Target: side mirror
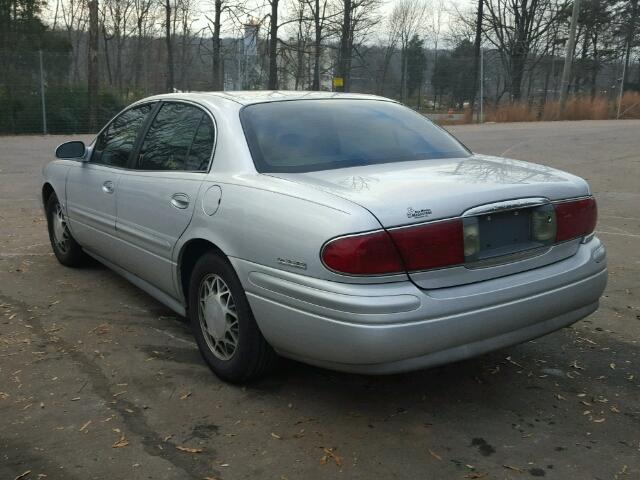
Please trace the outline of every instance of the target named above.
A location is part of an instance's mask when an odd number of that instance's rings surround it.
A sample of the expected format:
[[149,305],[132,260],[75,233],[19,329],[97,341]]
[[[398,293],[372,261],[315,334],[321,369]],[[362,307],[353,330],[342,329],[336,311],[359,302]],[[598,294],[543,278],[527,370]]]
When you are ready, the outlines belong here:
[[78,159],[83,160],[86,152],[85,144],[81,141],[70,141],[62,144],[57,147],[55,152],[55,156],[60,159]]

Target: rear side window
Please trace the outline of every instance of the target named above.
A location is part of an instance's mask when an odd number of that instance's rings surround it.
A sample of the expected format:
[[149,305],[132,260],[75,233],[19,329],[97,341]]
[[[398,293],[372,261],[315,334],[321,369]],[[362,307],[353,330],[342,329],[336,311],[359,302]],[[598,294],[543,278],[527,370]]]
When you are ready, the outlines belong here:
[[128,161],[135,144],[140,129],[143,125],[147,116],[153,109],[154,104],[147,104],[132,108],[124,112],[114,119],[104,131],[99,135],[92,155],[91,162],[110,166],[123,167],[127,167]]
[[469,157],[469,151],[447,132],[436,126],[421,115],[408,108],[392,102],[372,100],[328,99],[324,100],[302,100],[256,104],[245,107],[241,112],[241,120],[256,168],[260,172],[307,172],[383,163],[450,158]]
[[207,169],[213,148],[214,140],[214,128],[210,117],[197,107],[181,103],[164,103],[158,112],[145,137],[140,150],[136,168],[144,170],[167,171],[203,171]]

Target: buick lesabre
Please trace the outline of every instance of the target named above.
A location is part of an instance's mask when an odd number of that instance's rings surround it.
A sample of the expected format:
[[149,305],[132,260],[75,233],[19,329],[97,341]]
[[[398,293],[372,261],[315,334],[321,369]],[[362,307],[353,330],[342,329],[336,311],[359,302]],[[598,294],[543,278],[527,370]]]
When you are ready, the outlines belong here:
[[279,355],[327,368],[372,374],[408,371],[460,360],[539,337],[571,324],[595,311],[607,280],[605,248],[594,232],[598,210],[588,183],[577,176],[541,165],[472,153],[455,138],[414,111],[388,99],[368,95],[298,92],[220,92],[158,95],[132,104],[107,124],[89,146],[75,140],[58,146],[55,159],[45,167],[42,194],[53,252],[62,265],[79,266],[89,254],[179,314],[188,317],[204,360],[220,378],[239,383],[263,375]]

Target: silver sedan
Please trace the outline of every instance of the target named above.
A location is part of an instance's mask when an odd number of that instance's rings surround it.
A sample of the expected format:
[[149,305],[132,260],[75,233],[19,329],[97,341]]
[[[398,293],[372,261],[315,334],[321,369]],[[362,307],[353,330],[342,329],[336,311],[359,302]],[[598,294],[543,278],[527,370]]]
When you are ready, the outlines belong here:
[[377,374],[407,371],[459,360],[532,339],[571,324],[595,311],[607,280],[605,248],[594,232],[598,210],[588,184],[582,178],[544,166],[475,154],[426,118],[391,100],[373,96],[308,92],[220,92],[160,95],[130,105],[106,125],[89,146],[73,141],[58,146],[55,159],[45,167],[42,194],[53,252],[63,265],[78,266],[91,255],[179,314],[188,317],[203,358],[217,375],[229,381],[244,382],[264,374],[279,355],[337,370]]

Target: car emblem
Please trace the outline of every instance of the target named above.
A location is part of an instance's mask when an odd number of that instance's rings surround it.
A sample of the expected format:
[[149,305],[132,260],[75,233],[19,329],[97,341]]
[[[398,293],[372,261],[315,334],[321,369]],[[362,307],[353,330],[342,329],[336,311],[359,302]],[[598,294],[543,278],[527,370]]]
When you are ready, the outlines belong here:
[[305,270],[307,269],[307,264],[303,262],[279,257],[277,259],[277,263],[287,266],[291,267],[298,268]]
[[407,217],[410,218],[420,218],[425,217],[432,214],[432,210],[427,208],[418,210],[414,210],[411,206],[407,210]]

